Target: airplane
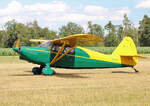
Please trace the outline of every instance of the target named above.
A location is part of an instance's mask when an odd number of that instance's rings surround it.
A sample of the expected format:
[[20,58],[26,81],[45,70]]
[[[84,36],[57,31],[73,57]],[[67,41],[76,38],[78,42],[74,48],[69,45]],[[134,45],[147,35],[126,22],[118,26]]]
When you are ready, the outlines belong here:
[[95,35],[89,34],[77,34],[75,35],[71,35],[66,37],[53,40],[42,40],[32,39],[29,41],[33,42],[37,42],[39,45],[35,47],[32,47],[20,46],[20,39],[17,40],[16,47],[12,49],[19,54],[20,59],[40,65],[40,67],[33,67],[32,71],[34,75],[42,75],[40,74],[47,75],[53,75],[56,73],[51,67],[65,68],[76,69],[80,69],[99,68],[112,68],[129,67],[133,68],[135,72],[139,72],[138,70],[133,67],[138,63],[138,58],[144,58],[143,56],[139,56],[137,53],[136,47],[131,37],[124,37],[124,38],[118,46],[112,53],[113,54],[109,55],[104,54],[81,47],[80,45],[87,44],[85,43],[101,42],[102,40],[101,38]]

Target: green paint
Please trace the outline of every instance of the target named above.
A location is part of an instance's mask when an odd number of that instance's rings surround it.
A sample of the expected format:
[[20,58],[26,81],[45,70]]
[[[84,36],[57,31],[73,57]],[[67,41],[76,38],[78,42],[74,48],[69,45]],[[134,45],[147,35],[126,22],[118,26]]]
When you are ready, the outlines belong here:
[[52,70],[49,64],[47,64],[45,68],[42,69],[43,76],[44,75],[54,75],[55,73],[56,72]]
[[75,59],[75,63],[74,67],[77,68],[108,68],[106,67],[110,68],[125,67],[127,67],[127,65],[123,65],[121,64],[115,63],[104,61],[97,60],[93,59],[85,58],[76,57]]
[[88,53],[87,53],[79,48],[77,46],[75,49],[75,56],[79,56],[89,58],[89,57]]
[[[74,67],[76,60],[75,62],[75,57],[78,57],[89,58],[89,55],[85,52],[79,48],[75,48],[75,51],[72,53],[68,54],[63,57],[58,61],[54,64],[51,66],[55,67],[59,67],[72,68],[76,68]],[[51,61],[55,56],[56,54],[51,52]]]
[[[56,63],[50,66],[54,67],[71,68],[99,68],[122,67],[129,67],[128,65],[124,65],[110,62],[97,60],[93,59],[90,59],[89,55],[84,51],[77,47],[76,47],[74,52],[66,55],[56,62]],[[18,53],[21,55],[20,58],[36,64],[42,65],[46,65],[46,67],[42,69],[42,73],[45,75],[50,75],[55,74],[55,73],[48,64],[50,64],[50,62],[55,56],[57,52],[52,51],[52,50],[41,47],[21,47],[20,51]],[[17,51],[19,50],[15,49],[13,50]]]
[[[105,61],[96,60],[94,59],[90,59],[88,54],[82,50],[78,48],[76,48],[74,53],[70,55],[75,55],[73,56],[67,55],[65,56],[54,64],[54,65],[51,66],[55,67],[74,68],[105,68],[103,67],[107,68],[108,66],[108,68],[115,67],[113,68],[122,67],[128,67],[128,65],[124,65],[116,63],[109,62]],[[53,59],[56,54],[51,54],[54,56],[50,57]]]
[[38,64],[43,64],[50,63],[50,53],[48,49],[41,47],[21,47],[19,54],[21,54],[21,58],[27,60],[27,61],[32,62]]

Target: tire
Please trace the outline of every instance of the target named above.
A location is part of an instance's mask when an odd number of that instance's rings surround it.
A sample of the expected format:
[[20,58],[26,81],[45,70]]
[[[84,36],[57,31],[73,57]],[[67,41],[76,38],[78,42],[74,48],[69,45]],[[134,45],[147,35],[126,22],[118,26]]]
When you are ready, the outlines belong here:
[[42,72],[41,71],[39,67],[34,67],[32,70],[33,74],[36,75],[41,75]]

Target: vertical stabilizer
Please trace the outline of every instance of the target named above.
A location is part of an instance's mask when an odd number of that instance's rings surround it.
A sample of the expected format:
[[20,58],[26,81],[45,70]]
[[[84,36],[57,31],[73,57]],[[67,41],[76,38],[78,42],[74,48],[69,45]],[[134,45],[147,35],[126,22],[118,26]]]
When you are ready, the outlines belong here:
[[125,37],[116,49],[113,51],[112,55],[118,55],[131,56],[137,56],[137,52],[136,47],[132,39],[130,38],[132,37]]
[[118,57],[119,56],[121,60],[121,64],[125,64],[134,66],[135,65],[136,65],[138,61],[138,57],[136,47],[132,39],[130,38],[132,37],[125,37],[119,45],[113,52],[112,54],[113,56],[117,56]]

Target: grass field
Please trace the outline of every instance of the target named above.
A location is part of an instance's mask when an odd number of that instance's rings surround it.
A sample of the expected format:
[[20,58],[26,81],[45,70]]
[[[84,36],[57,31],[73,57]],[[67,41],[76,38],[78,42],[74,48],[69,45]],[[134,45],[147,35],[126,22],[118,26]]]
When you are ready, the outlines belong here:
[[149,58],[145,60],[141,59],[136,68],[141,72],[135,73],[131,68],[105,69],[81,69],[83,70],[77,69],[72,70],[70,69],[66,69],[52,68],[58,73],[53,76],[42,76],[44,75],[37,76],[33,76],[31,72],[32,67],[36,66],[36,65],[22,61],[19,61],[17,56],[0,56],[0,106],[150,106],[150,55],[147,55]]

